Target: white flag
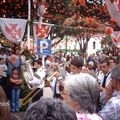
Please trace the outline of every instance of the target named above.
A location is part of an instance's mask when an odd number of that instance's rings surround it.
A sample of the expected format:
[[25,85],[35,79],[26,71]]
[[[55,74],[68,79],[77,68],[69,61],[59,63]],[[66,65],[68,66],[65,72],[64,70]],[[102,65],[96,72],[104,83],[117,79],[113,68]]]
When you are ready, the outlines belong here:
[[112,38],[112,40],[115,46],[119,48],[120,48],[120,31],[114,31],[111,36]]
[[17,43],[21,42],[22,39],[25,32],[25,28],[26,26],[27,20],[23,19],[19,19],[5,18],[0,18],[0,25],[3,33],[7,39],[15,43]]
[[41,25],[37,24],[34,24],[34,28],[33,31],[34,29],[34,34],[35,38],[39,38],[43,39],[47,37],[48,37],[49,33],[51,29],[51,26],[47,24],[43,24],[43,22]]
[[108,7],[108,11],[111,17],[111,18],[115,19],[118,25],[120,26],[120,0],[114,0],[113,2],[110,0],[105,0],[106,3]]

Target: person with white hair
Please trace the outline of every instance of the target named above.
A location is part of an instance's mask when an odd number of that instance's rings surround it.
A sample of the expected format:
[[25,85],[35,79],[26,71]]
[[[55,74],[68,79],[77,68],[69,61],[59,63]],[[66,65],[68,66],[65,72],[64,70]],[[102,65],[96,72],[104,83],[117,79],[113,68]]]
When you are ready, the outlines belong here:
[[102,120],[102,118],[96,114],[95,115],[96,105],[96,101],[99,95],[99,91],[98,86],[96,79],[92,76],[86,73],[79,73],[81,74],[72,75],[68,75],[66,78],[63,82],[63,91],[61,93],[64,101],[65,101],[73,107],[76,112],[78,120]]

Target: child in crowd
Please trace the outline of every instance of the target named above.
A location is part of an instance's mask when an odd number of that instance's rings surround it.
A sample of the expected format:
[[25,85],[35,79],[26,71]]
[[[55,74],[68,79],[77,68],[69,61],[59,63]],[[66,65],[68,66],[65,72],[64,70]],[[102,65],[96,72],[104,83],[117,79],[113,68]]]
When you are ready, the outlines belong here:
[[7,77],[7,64],[6,66],[4,58],[0,58],[0,84],[4,90],[5,94],[6,93],[6,89]]
[[10,80],[12,87],[11,100],[11,111],[14,112],[19,112],[19,107],[20,109],[19,102],[20,90],[20,86],[22,82],[22,81],[19,71],[18,72],[17,68],[13,68],[12,70],[12,74],[10,78]]

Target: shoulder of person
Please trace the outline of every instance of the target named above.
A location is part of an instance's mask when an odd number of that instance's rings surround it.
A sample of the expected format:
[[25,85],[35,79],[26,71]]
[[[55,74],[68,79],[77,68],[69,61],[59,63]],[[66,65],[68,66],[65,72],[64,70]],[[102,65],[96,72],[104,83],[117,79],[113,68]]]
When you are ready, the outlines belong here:
[[119,105],[120,101],[120,93],[119,93],[114,97],[113,97],[109,100],[105,106],[99,113],[105,120],[107,119],[112,120],[119,120],[120,118],[120,113],[119,115],[120,107],[120,103]]
[[11,113],[10,120],[22,120],[19,116]]
[[103,120],[102,117],[101,118],[98,114],[92,113],[94,114],[85,113],[79,114],[81,113],[76,113],[77,117],[77,120]]

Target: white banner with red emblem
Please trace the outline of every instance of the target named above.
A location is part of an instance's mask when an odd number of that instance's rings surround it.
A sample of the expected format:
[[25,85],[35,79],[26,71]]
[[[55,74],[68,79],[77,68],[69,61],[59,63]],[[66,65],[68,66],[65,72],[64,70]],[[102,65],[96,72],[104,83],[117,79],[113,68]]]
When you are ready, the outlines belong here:
[[33,28],[34,32],[34,35],[37,40],[37,38],[42,39],[46,39],[44,38],[48,37],[48,35],[51,29],[51,25],[50,25],[46,23],[40,23],[42,24],[38,23],[36,24],[34,24],[34,30]]
[[108,11],[111,17],[111,18],[115,20],[120,27],[120,0],[105,0],[106,3],[108,7]]
[[116,47],[120,48],[120,31],[114,31],[111,36],[113,42]]
[[27,20],[23,19],[19,19],[5,18],[0,18],[0,25],[3,33],[6,38],[11,41],[15,43],[20,43],[21,42],[25,32],[25,28],[26,26]]

